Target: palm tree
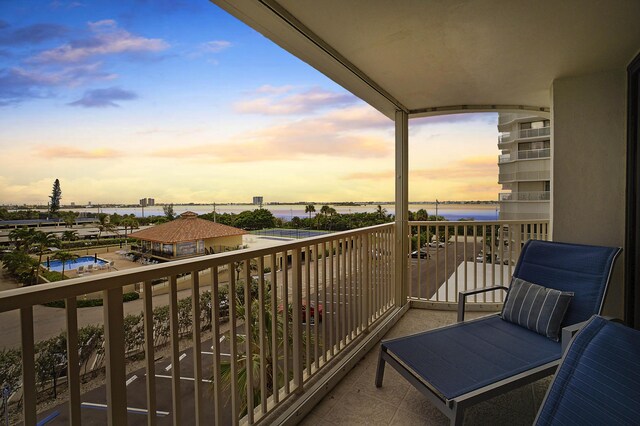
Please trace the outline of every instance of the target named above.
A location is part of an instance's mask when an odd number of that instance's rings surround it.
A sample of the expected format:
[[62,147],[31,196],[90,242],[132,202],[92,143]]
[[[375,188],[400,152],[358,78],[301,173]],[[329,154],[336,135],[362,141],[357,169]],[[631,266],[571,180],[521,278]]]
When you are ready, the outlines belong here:
[[[238,347],[245,347],[247,338],[249,337],[251,350],[248,355],[244,352],[237,355],[237,386],[240,399],[240,410],[243,415],[247,412],[248,405],[247,396],[247,378],[250,373],[253,378],[253,393],[255,407],[261,402],[260,369],[260,356],[261,350],[260,339],[259,314],[260,308],[258,300],[253,299],[251,305],[250,332],[249,336],[241,335],[236,335]],[[265,343],[264,347],[265,355],[266,384],[267,392],[270,396],[278,388],[284,384],[285,378],[283,368],[285,335],[282,316],[278,315],[275,321],[277,321],[276,328],[277,332],[275,336],[270,332],[265,332]],[[262,319],[264,330],[271,331],[274,319],[271,312],[271,294],[269,286],[265,290],[263,313]],[[228,392],[231,386],[232,378],[230,361],[221,361],[221,381],[224,389]],[[245,321],[245,306],[236,297],[237,316],[240,321]],[[293,327],[289,326],[287,336],[289,347],[293,347]],[[272,354],[274,339],[276,339],[277,349],[277,355]],[[288,318],[292,319],[291,312]]]
[[37,265],[35,269],[35,282],[38,283],[39,279],[39,275],[38,274],[40,266],[42,262],[42,257],[45,250],[50,247],[60,247],[60,240],[55,234],[51,233],[45,233],[41,231],[36,231],[32,240],[32,244],[36,249],[39,256]]
[[309,219],[311,219],[311,213],[314,213],[316,210],[314,205],[312,204],[308,204],[310,205],[305,206],[305,213],[308,213],[309,215]]
[[70,242],[76,240],[78,236],[78,235],[77,231],[71,230],[67,230],[63,232],[62,236],[62,240],[65,241],[65,240]]
[[62,270],[61,272],[63,281],[65,278],[65,274],[64,276],[66,262],[73,260],[79,257],[78,255],[65,251],[58,251],[53,257],[61,261],[62,263]]
[[387,210],[380,205],[378,205],[376,211],[376,212],[380,219],[384,219],[387,213]]
[[121,223],[122,226],[124,226],[125,236],[125,240],[127,237],[127,229],[131,230],[136,229],[139,227],[138,222],[136,219],[130,217],[126,217],[128,218],[123,219]]
[[108,215],[104,213],[100,213],[98,216],[99,223],[98,226],[99,233],[97,237],[98,243],[99,245],[99,242],[102,232],[109,232],[114,230],[115,226],[111,223],[109,215]]
[[16,248],[19,249],[23,246],[25,251],[28,252],[32,240],[36,232],[35,228],[23,227],[21,228],[16,228],[9,232],[9,239],[16,242]]

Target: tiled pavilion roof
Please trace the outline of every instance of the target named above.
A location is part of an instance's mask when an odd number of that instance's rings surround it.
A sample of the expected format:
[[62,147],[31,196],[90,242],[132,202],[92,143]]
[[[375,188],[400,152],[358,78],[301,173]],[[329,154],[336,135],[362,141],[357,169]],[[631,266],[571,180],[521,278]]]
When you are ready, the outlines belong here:
[[132,233],[129,237],[141,240],[164,243],[173,243],[193,241],[222,237],[242,235],[248,233],[244,230],[198,218],[196,213],[188,211],[182,214],[175,220]]

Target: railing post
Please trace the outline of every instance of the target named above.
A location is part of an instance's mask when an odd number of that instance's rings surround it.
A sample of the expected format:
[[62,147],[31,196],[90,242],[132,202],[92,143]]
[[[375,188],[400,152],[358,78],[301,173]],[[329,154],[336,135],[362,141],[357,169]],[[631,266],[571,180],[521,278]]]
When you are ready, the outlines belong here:
[[406,280],[408,267],[407,252],[409,238],[408,237],[408,114],[404,111],[397,110],[395,116],[395,179],[395,226],[396,230],[395,247],[395,272],[394,276],[395,296],[396,306],[400,307],[407,303],[407,285],[411,285]]
[[113,426],[127,424],[127,402],[125,378],[126,374],[123,320],[122,286],[103,291],[104,328],[106,352],[105,356],[107,389],[107,423]]
[[303,356],[301,315],[302,293],[301,289],[302,283],[302,274],[300,248],[295,248],[292,252],[292,300],[293,310],[292,314],[293,334],[293,382],[296,394],[301,394],[303,391]]
[[[21,327],[22,355],[23,416],[23,421],[25,425],[35,425],[37,421],[36,412],[37,397],[36,388],[36,383],[34,337],[33,310],[32,306],[20,309],[20,323]],[[8,410],[7,406],[4,410]]]

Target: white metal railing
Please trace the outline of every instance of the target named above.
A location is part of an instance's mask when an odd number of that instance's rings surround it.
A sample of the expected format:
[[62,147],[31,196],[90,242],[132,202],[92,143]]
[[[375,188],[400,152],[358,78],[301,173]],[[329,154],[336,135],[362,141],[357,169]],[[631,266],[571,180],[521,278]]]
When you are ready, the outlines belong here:
[[550,156],[550,148],[545,148],[543,149],[535,149],[529,150],[517,151],[516,156],[518,160],[528,159],[549,158]]
[[541,127],[543,128],[528,129],[524,129],[512,132],[501,132],[498,138],[498,143],[503,144],[511,142],[517,139],[523,139],[528,138],[550,136],[550,127]]
[[[173,419],[173,424],[198,424],[255,423],[296,394],[304,393],[306,383],[343,352],[351,348],[394,307],[394,224],[385,224],[253,250],[249,249],[80,278],[0,292],[0,313],[19,311],[21,335],[23,421],[25,425],[36,425],[37,399],[34,329],[34,306],[57,300],[65,300],[67,346],[66,375],[69,392],[69,419],[72,424],[80,424],[81,399],[78,354],[78,315],[76,298],[87,293],[103,292],[104,348],[107,416],[109,424],[127,424],[127,369],[122,298],[124,286],[140,283],[143,296],[144,356],[146,360],[146,405],[142,411],[148,415],[148,424],[155,424],[155,414],[160,405],[155,395],[171,395],[171,408],[163,408]],[[154,304],[163,303],[153,299],[153,282],[168,281],[168,339],[171,369],[157,374],[155,360],[157,353],[153,312]],[[178,288],[186,285],[192,290],[191,310],[192,333],[180,341],[183,303],[178,302]],[[185,346],[193,349],[192,391],[185,392],[180,366]],[[202,307],[195,296],[205,289],[211,292],[210,315],[211,330],[205,334],[202,329]],[[222,309],[220,298],[223,287],[228,293],[228,323],[221,323]],[[203,363],[210,367],[211,376],[205,376]],[[194,398],[194,403],[184,403],[185,398]],[[187,406],[194,407],[193,412],[184,412]]]
[[510,162],[511,160],[511,154],[502,154],[498,156],[498,164]]
[[542,171],[523,171],[512,173],[500,173],[498,179],[498,183],[517,181],[521,181],[550,180],[550,170],[544,170]]
[[549,136],[550,134],[550,127],[541,127],[543,128],[524,129],[520,130],[519,133],[519,138],[529,138],[536,137]]
[[[424,301],[436,304],[448,304],[457,303],[459,291],[479,288],[495,285],[508,285],[522,246],[529,239],[547,240],[549,220],[535,221],[499,221],[481,222],[471,221],[459,222],[437,221],[409,222],[411,259],[409,263],[407,293],[410,300]],[[497,291],[473,296],[468,300],[472,303],[502,303],[504,294]]]
[[499,201],[546,201],[550,200],[550,191],[531,191],[529,192],[509,192],[499,193]]

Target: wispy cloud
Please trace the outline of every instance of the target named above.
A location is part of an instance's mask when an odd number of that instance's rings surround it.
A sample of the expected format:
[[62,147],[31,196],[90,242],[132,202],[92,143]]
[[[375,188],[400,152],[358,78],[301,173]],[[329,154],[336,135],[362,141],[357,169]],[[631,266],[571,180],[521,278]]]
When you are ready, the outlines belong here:
[[28,44],[35,44],[54,39],[63,37],[69,33],[69,29],[61,25],[46,23],[42,23],[34,24],[12,30],[5,21],[4,26],[0,24],[0,45],[14,46]]
[[57,145],[53,146],[43,146],[36,149],[36,154],[42,157],[56,159],[108,159],[121,157],[125,154],[120,151],[109,148],[105,148],[83,149],[67,145]]
[[241,113],[246,113],[266,115],[287,115],[306,114],[324,109],[347,106],[352,105],[358,102],[358,98],[347,92],[332,92],[316,87],[297,93],[291,93],[294,89],[287,86],[288,91],[283,88],[277,89],[270,86],[261,86],[255,93],[261,96],[237,102],[234,105],[234,111]]
[[116,75],[103,71],[99,62],[94,64],[78,65],[70,67],[64,67],[58,70],[27,69],[19,67],[0,70],[0,107],[20,102],[30,98],[41,98],[55,96],[51,88],[62,86],[74,87],[90,81],[109,80],[116,79]]
[[223,51],[227,49],[232,46],[231,42],[223,40],[215,40],[200,44],[200,50],[205,53],[218,53]]
[[134,92],[125,90],[117,87],[113,87],[109,88],[89,90],[85,92],[82,98],[68,104],[72,106],[80,106],[90,108],[119,107],[119,105],[114,101],[122,101],[138,99],[138,96]]
[[293,161],[306,157],[315,157],[319,156],[366,159],[387,157],[392,154],[393,142],[376,135],[367,134],[366,128],[356,132],[348,120],[337,120],[336,115],[331,112],[314,118],[303,119],[293,122],[242,133],[228,142],[187,146],[158,150],[152,153],[152,156],[172,158],[184,158],[200,161],[219,161],[227,163],[272,161]]
[[[484,156],[480,157],[470,157],[455,161],[443,167],[425,168],[410,170],[410,179],[426,179],[430,180],[463,181],[480,178],[488,178],[497,180],[497,174],[498,168],[494,157]],[[394,170],[382,170],[384,171],[366,172],[356,172],[343,175],[346,180],[384,180],[393,178],[394,174]]]
[[158,52],[166,49],[170,46],[163,40],[156,38],[147,38],[135,35],[119,27],[114,20],[103,20],[95,22],[91,22],[87,25],[92,36],[85,39],[74,40],[55,48],[43,51],[30,59],[32,63],[70,63],[82,61],[92,57],[117,54],[138,54]]

